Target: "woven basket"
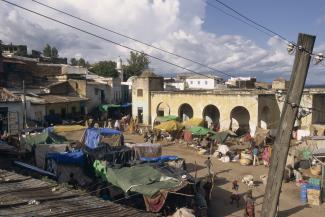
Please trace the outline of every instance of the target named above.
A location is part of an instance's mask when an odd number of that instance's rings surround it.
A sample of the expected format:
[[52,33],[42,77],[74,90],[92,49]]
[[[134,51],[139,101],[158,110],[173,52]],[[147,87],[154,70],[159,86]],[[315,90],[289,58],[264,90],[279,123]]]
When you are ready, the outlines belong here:
[[241,159],[240,160],[240,164],[243,165],[247,166],[251,164],[252,162],[252,160],[243,158]]
[[321,167],[317,166],[312,166],[314,167],[310,167],[310,170],[311,174],[317,176],[321,174]]

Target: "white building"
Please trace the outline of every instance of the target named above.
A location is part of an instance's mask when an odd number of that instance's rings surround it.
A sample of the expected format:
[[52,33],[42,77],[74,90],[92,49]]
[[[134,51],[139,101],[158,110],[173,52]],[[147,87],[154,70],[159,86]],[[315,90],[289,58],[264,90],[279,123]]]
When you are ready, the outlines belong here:
[[219,77],[215,76],[212,76],[195,75],[188,77],[185,79],[187,88],[192,89],[214,89],[218,87],[218,85],[222,84],[223,83],[223,79]]

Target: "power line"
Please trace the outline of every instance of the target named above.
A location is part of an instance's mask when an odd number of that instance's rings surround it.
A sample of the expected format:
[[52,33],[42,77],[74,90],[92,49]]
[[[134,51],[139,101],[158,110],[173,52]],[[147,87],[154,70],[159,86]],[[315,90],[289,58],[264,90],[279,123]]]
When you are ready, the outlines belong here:
[[271,37],[275,36],[271,34],[270,33],[263,30],[248,22],[247,22],[244,20],[227,12],[219,7],[213,4],[212,4],[208,1],[206,1],[206,4],[211,7],[221,12],[226,15],[231,17],[249,26],[267,35]]
[[293,43],[291,42],[283,36],[281,34],[277,33],[274,31],[270,29],[269,28],[262,25],[250,18],[244,15],[230,6],[226,4],[219,0],[215,0],[215,1],[228,9],[232,11],[241,17],[258,26],[269,32],[270,32],[275,35],[279,37],[283,40],[288,43]]
[[[98,35],[85,30],[72,25],[59,20],[53,18],[35,11],[19,5],[8,1],[6,0],[0,0],[2,1],[9,4],[29,12],[45,18],[61,24],[63,25],[79,31],[87,34],[105,41],[132,51],[145,54],[147,56],[162,62],[190,72],[196,74],[209,78],[211,78],[212,77],[202,73],[200,73],[195,71],[179,65],[175,63],[165,60],[160,58],[138,50],[130,47],[111,40]],[[222,74],[224,74],[231,77],[231,75],[224,73]]]
[[35,0],[30,0],[32,1],[47,8],[49,8],[53,10],[61,13],[81,21],[107,31],[136,42],[147,46],[156,49],[160,51],[177,57],[191,62],[214,71],[218,73],[220,73],[230,77],[235,77],[227,73],[209,66],[200,62],[191,59],[180,55],[176,53],[166,50],[142,41],[130,36],[120,33],[116,31],[103,26],[97,24],[88,20],[81,18],[69,13],[53,7]]

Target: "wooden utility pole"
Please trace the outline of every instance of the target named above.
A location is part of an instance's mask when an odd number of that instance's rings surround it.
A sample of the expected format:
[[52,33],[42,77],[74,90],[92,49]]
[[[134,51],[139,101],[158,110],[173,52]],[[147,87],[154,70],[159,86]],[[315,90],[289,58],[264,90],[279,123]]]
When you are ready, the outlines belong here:
[[300,103],[311,58],[310,52],[312,53],[316,36],[313,36],[300,33],[298,39],[295,58],[291,76],[289,89],[288,90],[282,112],[280,123],[272,152],[271,162],[264,198],[261,215],[261,217],[276,217],[277,208],[286,164],[286,162],[289,149],[293,126],[297,115]]

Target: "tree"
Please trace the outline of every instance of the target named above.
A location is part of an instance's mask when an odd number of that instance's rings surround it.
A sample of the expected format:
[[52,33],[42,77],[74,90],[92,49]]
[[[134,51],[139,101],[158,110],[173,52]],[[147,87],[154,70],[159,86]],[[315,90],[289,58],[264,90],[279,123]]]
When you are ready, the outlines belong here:
[[78,60],[78,66],[86,67],[86,63],[85,59],[81,58]]
[[52,49],[50,45],[48,44],[46,44],[45,48],[43,50],[43,55],[46,57],[51,57],[52,53]]
[[134,52],[132,51],[131,50],[129,59],[127,60],[128,64],[129,65],[124,65],[123,67],[125,79],[127,79],[132,76],[137,76],[141,74],[143,70],[148,68],[150,63],[150,62],[147,55],[142,52],[140,53]]
[[58,58],[59,57],[57,48],[56,47],[52,47],[51,52],[51,57],[54,58]]
[[43,55],[46,57],[55,58],[59,57],[58,53],[58,49],[56,47],[52,47],[48,44],[47,43],[43,50]]
[[89,70],[94,73],[101,76],[106,77],[111,77],[115,78],[119,76],[119,74],[117,70],[116,69],[116,62],[112,61],[100,61],[96,63],[92,65],[92,66]]
[[76,58],[71,58],[70,60],[70,64],[73,66],[77,66],[78,64],[78,60],[77,62]]

